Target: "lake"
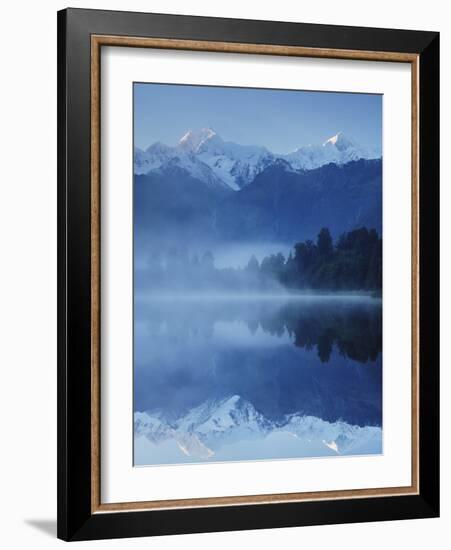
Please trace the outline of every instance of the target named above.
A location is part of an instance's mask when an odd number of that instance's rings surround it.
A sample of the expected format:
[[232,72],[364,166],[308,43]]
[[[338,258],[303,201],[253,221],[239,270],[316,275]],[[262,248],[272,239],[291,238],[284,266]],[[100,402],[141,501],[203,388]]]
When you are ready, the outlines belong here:
[[147,298],[137,295],[135,299],[134,328],[134,464],[146,465],[277,459],[374,454],[382,453],[382,300],[368,296],[339,295],[265,296],[173,296]]

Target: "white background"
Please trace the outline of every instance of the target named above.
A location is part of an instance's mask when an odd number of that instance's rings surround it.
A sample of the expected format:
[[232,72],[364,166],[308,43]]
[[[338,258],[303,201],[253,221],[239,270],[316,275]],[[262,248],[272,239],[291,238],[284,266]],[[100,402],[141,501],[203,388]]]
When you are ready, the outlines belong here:
[[[275,56],[162,51],[132,48],[106,48],[102,54],[101,111],[102,136],[102,218],[101,269],[102,273],[101,396],[102,410],[101,501],[106,503],[329,490],[408,486],[411,479],[411,330],[410,252],[411,224],[410,210],[411,192],[411,69],[409,65],[366,61],[286,58]],[[144,81],[265,87],[383,93],[383,226],[384,230],[383,411],[383,454],[378,456],[327,458],[308,460],[263,461],[132,468],[131,456],[133,402],[132,397],[133,349],[132,226],[132,134],[133,130],[132,99],[133,80]]]
[[[1,196],[0,205],[1,269],[0,273],[1,365],[3,376],[0,392],[2,448],[0,458],[0,491],[1,545],[6,548],[50,548],[63,543],[55,539],[56,491],[56,10],[66,6],[63,2],[49,0],[44,3],[25,2],[5,4],[2,10],[2,29],[0,106]],[[451,217],[445,207],[451,204],[449,152],[451,148],[449,125],[451,88],[450,74],[451,30],[445,2],[439,0],[400,2],[385,0],[370,4],[356,0],[323,0],[317,3],[236,1],[221,3],[200,0],[108,1],[72,1],[71,6],[267,19],[321,23],[437,30],[442,32],[442,237],[442,281],[451,281]],[[84,543],[83,547],[104,546],[118,548],[190,549],[261,547],[297,548],[304,546],[362,549],[408,547],[413,550],[427,547],[442,548],[449,543],[451,512],[450,477],[451,446],[450,437],[451,400],[446,389],[450,387],[449,367],[451,360],[449,345],[450,319],[450,286],[442,286],[442,342],[442,519],[232,533]]]

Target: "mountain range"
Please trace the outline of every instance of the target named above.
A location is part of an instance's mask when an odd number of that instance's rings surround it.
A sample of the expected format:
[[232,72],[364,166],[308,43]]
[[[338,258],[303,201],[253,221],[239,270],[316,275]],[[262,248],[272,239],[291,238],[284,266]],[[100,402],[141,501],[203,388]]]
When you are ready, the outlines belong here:
[[269,166],[280,160],[285,161],[290,169],[297,171],[312,170],[331,163],[338,165],[361,159],[373,159],[382,157],[380,151],[363,147],[340,132],[320,145],[311,145],[303,146],[288,154],[275,154],[263,146],[243,145],[224,140],[210,128],[204,128],[196,131],[191,130],[185,133],[174,148],[158,142],[151,145],[145,150],[135,147],[134,156],[134,174],[140,175],[159,170],[163,171],[170,166],[176,166],[187,171],[189,175],[211,185],[224,186],[236,191],[247,186],[262,172]]
[[222,448],[247,441],[261,440],[276,435],[299,439],[299,445],[313,444],[317,456],[339,454],[364,454],[368,452],[381,452],[381,428],[376,426],[367,426],[363,427],[351,425],[343,421],[328,422],[316,417],[293,414],[285,417],[282,421],[277,423],[266,418],[254,408],[252,404],[236,394],[218,401],[208,400],[179,418],[169,420],[159,412],[135,412],[134,417],[135,438],[143,437],[152,443],[158,445],[169,440],[175,441],[182,452],[192,458],[205,460],[212,459],[221,452]]
[[277,155],[260,146],[242,145],[222,140],[212,129],[203,129],[196,132],[188,131],[174,148],[157,142],[145,150],[136,149],[134,157],[134,215],[137,246],[171,247],[182,240],[206,244],[244,242],[266,242],[292,244],[301,240],[315,239],[321,227],[328,227],[334,237],[362,226],[382,231],[382,160],[376,151],[369,151],[341,133],[329,139],[321,145],[302,147],[286,155]]

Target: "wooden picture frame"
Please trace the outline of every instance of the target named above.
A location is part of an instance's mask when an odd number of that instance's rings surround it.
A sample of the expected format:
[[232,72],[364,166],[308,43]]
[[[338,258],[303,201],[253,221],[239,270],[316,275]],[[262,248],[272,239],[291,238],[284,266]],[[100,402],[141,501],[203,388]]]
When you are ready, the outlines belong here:
[[[439,514],[439,286],[438,282],[439,244],[439,34],[428,32],[364,28],[76,9],[67,9],[58,13],[58,342],[58,537],[67,540],[78,540],[353,522],[433,517]],[[412,243],[411,262],[412,286],[412,481],[410,486],[309,493],[291,493],[140,502],[101,503],[100,494],[100,189],[100,51],[103,46],[148,48],[321,58],[399,62],[411,64],[412,70]]]

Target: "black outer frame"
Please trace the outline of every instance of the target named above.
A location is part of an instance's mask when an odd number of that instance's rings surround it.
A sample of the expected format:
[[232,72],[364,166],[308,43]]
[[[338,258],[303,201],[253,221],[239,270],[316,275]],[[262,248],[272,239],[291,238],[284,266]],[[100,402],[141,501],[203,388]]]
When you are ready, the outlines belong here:
[[[77,9],[58,11],[58,537],[64,540],[80,540],[326,524],[437,517],[439,513],[439,33],[431,32],[337,26]],[[91,389],[90,184],[90,34],[216,41],[419,54],[420,60],[419,104],[420,182],[419,200],[420,252],[419,304],[420,308],[420,344],[419,495],[199,508],[105,513],[91,514]]]

